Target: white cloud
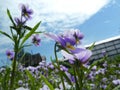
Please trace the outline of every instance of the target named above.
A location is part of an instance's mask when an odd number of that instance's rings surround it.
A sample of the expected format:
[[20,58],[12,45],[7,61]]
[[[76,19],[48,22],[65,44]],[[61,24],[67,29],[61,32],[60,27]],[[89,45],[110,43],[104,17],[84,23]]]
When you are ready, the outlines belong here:
[[[52,31],[57,30],[62,30],[68,28],[74,27],[75,25],[79,25],[83,23],[96,13],[102,8],[110,2],[112,0],[34,0],[36,1],[30,0],[16,0],[8,1],[10,0],[5,0],[1,2],[0,7],[2,11],[2,13],[5,13],[5,11],[8,7],[14,15],[14,16],[18,16],[18,6],[19,4],[24,2],[24,3],[29,5],[34,11],[34,14],[33,19],[30,23],[30,25],[33,25],[40,20],[44,21],[43,22],[43,26],[41,26],[42,29],[46,29],[48,28],[44,26],[44,23],[47,23],[48,27],[52,29]],[[6,17],[4,17],[2,18],[6,20]],[[5,26],[3,23],[6,23],[4,22],[1,24]]]
[[[18,7],[21,3],[28,4],[30,8],[32,8],[34,11],[33,19],[29,22],[29,25],[33,26],[34,25],[39,21],[42,20],[42,24],[39,28],[39,30],[45,30],[55,32],[64,31],[62,30],[73,28],[77,25],[78,25],[82,24],[99,11],[104,7],[109,4],[112,0],[14,0],[8,1],[10,0],[2,0],[0,3],[0,29],[5,31],[8,32],[9,32],[9,27],[10,23],[9,19],[6,14],[7,7],[11,12],[11,13],[14,17],[18,17],[20,14],[19,8]],[[6,38],[0,36],[0,40],[1,40],[4,42],[0,43],[0,45],[2,45],[10,43],[10,41],[6,40]]]

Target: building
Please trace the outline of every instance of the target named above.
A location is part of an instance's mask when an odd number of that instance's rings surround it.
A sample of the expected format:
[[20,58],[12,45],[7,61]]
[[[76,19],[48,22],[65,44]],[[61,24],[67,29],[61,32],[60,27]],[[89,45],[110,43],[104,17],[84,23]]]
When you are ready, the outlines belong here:
[[[19,52],[18,57],[22,65],[26,67],[29,66],[35,66],[39,65],[39,62],[44,61],[46,61],[46,57],[45,56],[41,56],[40,53],[34,54],[29,53],[24,51],[24,49],[22,49],[20,53]],[[21,60],[21,58],[22,58],[22,59]]]
[[[93,55],[92,56],[90,59],[91,61],[92,59],[92,61],[101,59],[103,57],[102,52],[105,51],[108,57],[113,57],[120,54],[120,36],[116,36],[116,37],[109,38],[95,43],[94,48],[92,50]],[[87,47],[87,48],[91,46],[92,44],[84,46]]]
[[41,53],[34,54],[26,53],[21,62],[25,67],[30,66],[36,66],[40,64],[38,63],[42,61],[42,58],[40,54]]

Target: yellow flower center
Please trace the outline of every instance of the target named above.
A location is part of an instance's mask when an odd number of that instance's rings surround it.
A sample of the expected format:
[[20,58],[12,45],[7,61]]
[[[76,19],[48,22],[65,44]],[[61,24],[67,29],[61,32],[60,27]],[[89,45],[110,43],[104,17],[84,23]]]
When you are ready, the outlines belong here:
[[76,48],[73,46],[69,43],[67,43],[66,46],[68,49],[74,50]]

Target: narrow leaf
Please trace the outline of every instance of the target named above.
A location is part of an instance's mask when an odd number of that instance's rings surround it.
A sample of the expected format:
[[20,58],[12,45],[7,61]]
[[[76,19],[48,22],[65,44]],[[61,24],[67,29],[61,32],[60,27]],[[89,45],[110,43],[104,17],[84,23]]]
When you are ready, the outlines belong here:
[[28,30],[32,30],[32,28],[28,26],[23,26],[24,28]]
[[31,81],[32,83],[35,79],[32,75],[28,70],[27,70],[26,69],[26,73],[29,78]]
[[32,30],[28,33],[26,35],[23,39],[20,46],[22,46],[27,39],[35,32],[35,29],[36,31],[39,26],[41,22],[41,21],[35,25],[33,29],[32,27]]
[[68,76],[63,72],[62,73],[62,74],[66,80],[71,86],[72,84],[72,83]]
[[[24,28],[30,31],[31,29],[32,31],[32,28],[28,26],[23,26]],[[37,31],[39,32],[34,32],[35,34],[42,33],[41,31]]]
[[42,75],[41,74],[41,78],[46,84],[48,86],[50,90],[54,90],[53,86],[49,83],[47,79]]
[[92,50],[94,48],[95,44],[95,42],[87,49]]
[[5,32],[4,32],[0,30],[0,33],[6,36],[12,40],[13,40],[11,36]]
[[34,87],[35,81],[35,79],[30,72],[30,71],[27,70],[25,71],[27,75],[30,80],[31,84],[32,84],[31,87]]
[[14,20],[13,20],[11,15],[9,9],[7,9],[7,14],[9,17],[14,26],[15,26]]

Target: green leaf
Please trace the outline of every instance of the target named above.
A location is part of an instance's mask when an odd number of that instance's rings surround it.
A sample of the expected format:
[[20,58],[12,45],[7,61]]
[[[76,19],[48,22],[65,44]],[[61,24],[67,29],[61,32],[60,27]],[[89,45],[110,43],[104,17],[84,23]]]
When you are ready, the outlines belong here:
[[54,90],[53,86],[49,83],[47,79],[42,75],[41,74],[41,78],[49,88],[50,90]]
[[32,30],[32,28],[28,26],[23,26],[24,28],[28,30]]
[[9,9],[7,9],[7,14],[9,17],[14,26],[15,26],[14,20],[13,20],[11,15]]
[[13,41],[12,37],[8,34],[7,33],[0,30],[0,33],[6,36],[12,40]]
[[38,32],[34,32],[34,34],[35,34],[44,33],[40,31],[39,31]]
[[[28,26],[23,26],[24,28],[30,31],[32,30],[32,28]],[[44,33],[40,31],[39,31],[38,32],[34,32],[34,34],[35,34]]]
[[73,86],[71,81],[67,75],[63,72],[61,72],[64,77],[69,84]]
[[20,46],[22,46],[27,39],[28,39],[33,33],[34,35],[35,29],[36,31],[39,26],[41,22],[41,21],[35,25],[33,29],[32,27],[32,31],[31,29],[30,32],[26,34],[26,35],[23,39]]
[[30,72],[31,71],[26,70],[25,71],[27,75],[30,80],[31,88],[34,88],[35,86],[35,79]]
[[25,44],[27,45],[23,45],[23,46],[19,48],[21,51],[22,48],[32,46],[32,44]]
[[26,69],[26,73],[29,78],[31,81],[32,83],[35,79],[32,75],[28,70],[27,70]]
[[95,42],[87,49],[92,50],[94,48],[95,44]]
[[120,85],[119,85],[112,90],[120,90]]

